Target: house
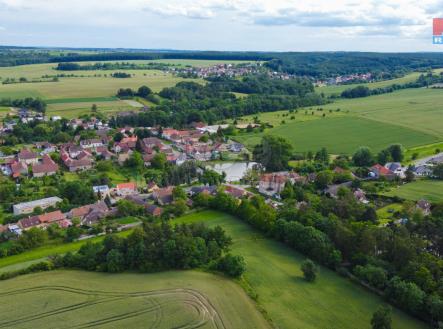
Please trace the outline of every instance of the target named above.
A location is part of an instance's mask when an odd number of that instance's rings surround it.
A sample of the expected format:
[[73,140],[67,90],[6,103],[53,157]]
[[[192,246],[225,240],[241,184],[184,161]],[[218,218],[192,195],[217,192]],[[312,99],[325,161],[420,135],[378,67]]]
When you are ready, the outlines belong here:
[[30,216],[32,217],[24,218],[18,221],[18,225],[22,230],[26,230],[32,228],[32,227],[36,227],[40,225],[40,221],[38,217],[39,216]]
[[376,164],[369,169],[369,176],[375,179],[380,179],[378,178],[383,177],[389,180],[393,180],[394,179],[396,175],[390,170],[379,164]]
[[128,148],[124,149],[126,150],[121,150],[117,157],[117,161],[119,165],[123,165],[124,164],[126,160],[128,160],[133,153],[133,151]]
[[58,197],[50,197],[48,198],[47,198],[21,203],[14,205],[13,206],[13,211],[14,215],[19,215],[23,214],[32,213],[33,212],[35,208],[40,207],[41,209],[45,209],[49,207],[54,207],[57,203],[62,202],[62,199]]
[[427,165],[420,165],[413,168],[413,171],[416,176],[425,177],[429,177],[433,175],[433,168]]
[[206,186],[202,185],[204,186],[194,186],[188,189],[188,195],[191,196],[193,196],[202,193],[210,195],[212,195],[216,194],[217,190],[217,187],[215,186]]
[[40,177],[54,175],[58,171],[59,167],[51,158],[48,154],[45,154],[42,159],[42,163],[34,164],[32,168],[33,177]]
[[161,215],[163,212],[163,208],[159,207],[155,205],[149,205],[147,206],[146,207],[146,211],[151,215],[155,217],[161,216]]
[[57,223],[58,222],[66,219],[65,215],[59,210],[55,211],[47,213],[40,215],[37,216],[42,226],[43,225],[49,225],[53,223]]
[[47,142],[36,142],[35,144],[36,148],[41,150],[40,154],[42,155],[50,153],[55,152],[57,151],[57,147],[54,145],[46,141]]
[[65,215],[59,210],[39,215],[37,215],[26,218],[21,219],[18,223],[19,227],[24,230],[29,229],[33,227],[46,227],[54,223],[60,225],[65,226],[69,223],[61,223],[66,220]]
[[85,158],[80,160],[72,159],[71,159],[65,162],[65,163],[71,173],[72,172],[87,170],[91,169],[93,164],[92,160],[88,158]]
[[34,164],[38,163],[38,154],[27,149],[23,149],[17,154],[17,158],[19,162],[23,162],[28,165]]
[[130,195],[136,194],[138,193],[137,188],[137,186],[135,182],[130,182],[126,183],[121,183],[116,185],[115,191],[118,196],[124,197]]
[[93,186],[93,191],[96,195],[100,195],[102,199],[103,199],[110,194],[110,190],[108,186],[106,185],[100,185],[98,186]]
[[401,178],[405,178],[405,170],[402,166],[400,162],[387,162],[384,167],[388,169],[395,174],[395,175],[400,177]]
[[72,209],[67,214],[68,219],[79,219],[82,225],[89,226],[98,223],[101,219],[106,217],[112,214],[112,211],[108,207],[105,202],[101,201],[96,203]]
[[287,182],[296,183],[294,182],[299,182],[304,181],[302,177],[296,173],[290,172],[278,172],[274,173],[263,174],[260,178],[259,185],[259,192],[263,194],[271,196],[273,195],[280,194],[284,187]]
[[252,197],[254,194],[248,191],[243,188],[233,185],[228,184],[224,184],[225,189],[224,192],[234,197],[235,198]]
[[443,164],[443,153],[441,153],[435,156],[427,162],[429,162],[429,163],[437,165],[438,164]]
[[90,149],[99,147],[104,146],[103,141],[99,139],[88,139],[80,141],[80,146],[84,149]]
[[426,200],[422,199],[416,203],[416,209],[418,209],[422,211],[425,216],[427,216],[431,214],[431,203]]
[[28,167],[26,163],[22,162],[14,162],[10,165],[12,176],[13,178],[17,178],[21,176],[22,175],[27,175],[28,173]]
[[167,186],[169,187],[160,188],[153,191],[152,196],[155,201],[160,205],[164,205],[172,203],[173,199],[173,193],[174,187],[172,186]]

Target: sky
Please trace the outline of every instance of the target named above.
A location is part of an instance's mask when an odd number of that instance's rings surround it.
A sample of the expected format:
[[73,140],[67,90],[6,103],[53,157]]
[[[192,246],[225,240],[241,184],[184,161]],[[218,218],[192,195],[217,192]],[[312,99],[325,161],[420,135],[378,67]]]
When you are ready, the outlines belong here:
[[0,45],[65,47],[124,48],[199,50],[314,51],[359,51],[402,52],[443,51],[443,45],[432,45],[432,17],[443,17],[443,0],[325,0],[309,1],[287,0],[0,0]]

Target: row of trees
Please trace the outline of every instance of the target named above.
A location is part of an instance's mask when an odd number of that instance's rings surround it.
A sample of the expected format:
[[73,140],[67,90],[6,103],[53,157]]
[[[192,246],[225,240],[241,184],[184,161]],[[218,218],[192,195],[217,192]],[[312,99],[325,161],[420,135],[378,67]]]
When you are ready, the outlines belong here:
[[39,98],[26,97],[28,98],[18,99],[4,98],[0,99],[0,106],[4,106],[22,108],[33,110],[40,113],[45,113],[47,104],[41,99]]

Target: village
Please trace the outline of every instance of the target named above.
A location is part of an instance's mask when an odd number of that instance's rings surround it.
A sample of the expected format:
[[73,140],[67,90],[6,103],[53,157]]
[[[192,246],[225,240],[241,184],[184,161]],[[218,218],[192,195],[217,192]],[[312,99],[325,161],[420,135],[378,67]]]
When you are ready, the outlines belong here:
[[[20,182],[26,180],[41,179],[66,173],[86,173],[95,169],[98,163],[105,161],[113,163],[118,167],[122,167],[130,161],[136,153],[141,155],[143,167],[150,168],[160,156],[171,166],[180,166],[187,162],[210,163],[225,158],[235,161],[250,161],[251,155],[243,145],[223,136],[223,130],[228,128],[228,124],[208,126],[203,123],[195,123],[188,129],[179,130],[165,127],[125,127],[113,129],[106,123],[93,117],[88,120],[73,119],[66,123],[74,130],[93,131],[96,137],[83,139],[77,134],[72,141],[56,144],[47,141],[37,142],[22,148],[17,153],[0,156],[0,167],[2,174],[15,182],[20,189]],[[170,217],[173,212],[169,211],[165,213],[165,208],[174,205],[177,199],[174,195],[178,189],[183,189],[186,209],[192,209],[195,196],[199,194],[214,195],[220,191],[230,195],[237,199],[250,198],[257,194],[263,195],[269,205],[277,209],[283,204],[281,195],[288,186],[316,184],[316,173],[303,174],[293,171],[263,172],[259,164],[252,162],[252,168],[248,165],[238,178],[231,181],[221,178],[219,184],[203,184],[196,178],[187,184],[161,186],[154,180],[146,180],[146,184],[138,184],[134,180],[116,184],[111,183],[91,186],[96,202],[75,207],[63,212],[58,207],[63,201],[58,194],[44,198],[12,204],[11,222],[0,226],[0,232],[9,232],[8,237],[13,238],[32,228],[47,228],[52,225],[56,225],[63,229],[76,225],[91,229],[109,218],[115,218],[125,215],[118,209],[122,199],[142,209],[145,214],[155,217],[165,216]],[[391,181],[405,179],[407,170],[412,170],[415,177],[431,176],[433,166],[443,162],[443,154],[419,161],[415,167],[404,167],[400,162],[389,162],[384,165],[376,164],[370,167],[366,177],[358,177],[350,170],[336,166],[331,170],[337,178],[321,188],[320,193],[336,199],[344,188],[350,189],[356,201],[365,205],[370,203],[365,192],[355,181]],[[429,214],[431,204],[426,200],[420,200],[417,205],[425,214]],[[212,171],[211,167],[203,165],[196,169],[201,176],[207,170]],[[129,228],[141,222],[130,225],[118,225],[117,230]],[[2,134],[8,134],[11,125],[5,124]],[[242,124],[235,128],[244,129],[250,125]],[[307,203],[302,201],[297,203],[298,208]],[[139,138],[140,131],[149,137]],[[255,179],[245,177],[252,174],[256,175]],[[226,177],[226,173],[219,172],[220,177]],[[59,118],[50,118],[56,122]],[[88,229],[83,234],[89,235]]]

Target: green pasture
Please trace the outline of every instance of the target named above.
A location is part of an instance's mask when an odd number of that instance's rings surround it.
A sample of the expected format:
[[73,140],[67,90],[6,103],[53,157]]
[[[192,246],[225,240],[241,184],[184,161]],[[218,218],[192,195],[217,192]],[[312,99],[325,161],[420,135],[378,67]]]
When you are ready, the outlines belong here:
[[443,89],[435,89],[417,88],[397,91],[392,93],[362,98],[348,99],[341,99],[331,104],[324,106],[325,110],[339,108],[343,111],[348,111],[352,114],[386,123],[397,125],[416,130],[433,135],[443,140]]
[[432,156],[438,153],[443,152],[443,142],[438,142],[440,143],[435,143],[418,147],[411,148],[406,151],[405,154],[405,158],[407,161],[411,161],[414,154],[417,155],[417,159],[423,158],[425,157]]
[[[429,134],[404,127],[387,123],[380,122],[359,117],[349,115],[328,118],[328,117],[302,122],[292,122],[290,121],[275,128],[265,130],[265,133],[280,136],[286,138],[293,146],[296,152],[316,151],[322,147],[326,147],[331,153],[338,154],[342,153],[351,154],[360,146],[369,146],[373,151],[378,151],[394,143],[400,143],[406,147],[411,147],[435,142],[437,138]],[[236,139],[250,147],[260,142],[263,133],[245,133],[234,137]]]
[[423,179],[424,180],[419,180],[396,187],[387,192],[383,193],[384,195],[392,197],[395,196],[405,199],[410,200],[417,201],[421,199],[425,199],[429,201],[437,203],[439,202],[443,202],[443,181],[439,180]]
[[376,211],[379,222],[382,225],[384,225],[395,218],[394,215],[397,212],[401,212],[403,209],[403,205],[400,203],[393,203],[381,208]]
[[[318,280],[314,283],[308,283],[303,279],[300,266],[305,257],[297,253],[278,242],[268,239],[240,220],[226,214],[212,211],[206,211],[185,216],[173,221],[182,223],[199,222],[204,222],[211,226],[218,225],[222,226],[233,239],[232,253],[244,256],[247,266],[245,277],[250,286],[258,295],[258,302],[265,310],[277,328],[301,328],[305,329],[316,328],[340,329],[371,328],[370,321],[372,314],[380,304],[384,303],[381,298],[331,271],[321,266]],[[395,309],[393,313],[393,329],[426,328],[425,324]]]
[[241,328],[250,329],[271,327],[257,310],[253,302],[238,285],[231,280],[217,275],[194,271],[176,271],[148,274],[112,274],[76,271],[56,271],[22,276],[3,282],[0,294],[0,302],[2,306],[2,316],[0,320],[0,328],[87,328],[91,327],[102,328],[151,328],[162,329],[173,328],[232,329]]

